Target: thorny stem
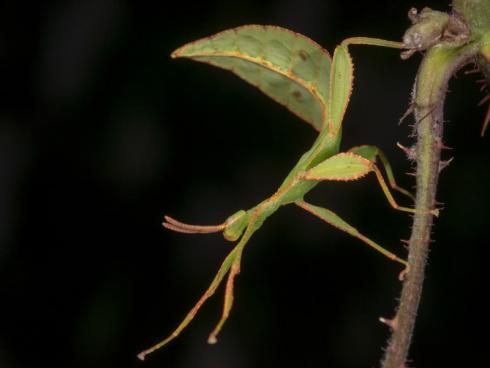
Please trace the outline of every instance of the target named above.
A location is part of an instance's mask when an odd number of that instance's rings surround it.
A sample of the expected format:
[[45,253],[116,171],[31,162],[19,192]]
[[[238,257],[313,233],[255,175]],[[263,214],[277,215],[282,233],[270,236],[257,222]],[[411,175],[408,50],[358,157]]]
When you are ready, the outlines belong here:
[[[490,0],[453,0],[452,7],[453,13],[463,17],[465,23],[469,28],[470,42],[463,46],[452,45],[448,42],[444,42],[429,49],[425,55],[419,69],[414,95],[417,140],[416,147],[417,170],[416,175],[417,188],[416,199],[416,209],[409,246],[408,262],[410,270],[404,283],[397,313],[393,321],[386,321],[394,329],[382,363],[383,368],[405,368],[419,303],[420,301],[427,259],[433,217],[429,212],[435,205],[439,172],[442,167],[440,160],[440,152],[442,147],[443,117],[443,107],[449,79],[461,66],[470,61],[478,61],[481,72],[490,84],[490,74],[488,40],[490,29]],[[488,118],[488,113],[484,123],[486,124]]]
[[441,165],[440,154],[442,146],[443,118],[443,108],[449,80],[452,75],[474,55],[474,46],[470,45],[464,47],[456,48],[442,44],[429,49],[426,53],[419,68],[414,94],[416,127],[417,138],[416,149],[417,168],[416,175],[417,190],[415,206],[416,212],[414,217],[411,237],[409,243],[409,253],[408,258],[409,272],[404,282],[399,306],[392,326],[394,327],[382,364],[382,368],[403,368],[405,364],[412,336],[419,303],[421,296],[429,247],[433,216],[430,211],[436,207],[436,196],[438,179]]

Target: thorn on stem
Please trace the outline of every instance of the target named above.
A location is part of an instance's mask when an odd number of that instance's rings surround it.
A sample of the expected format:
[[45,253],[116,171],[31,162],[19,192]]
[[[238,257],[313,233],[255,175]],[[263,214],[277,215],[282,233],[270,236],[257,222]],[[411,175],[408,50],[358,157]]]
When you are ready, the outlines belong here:
[[490,104],[488,108],[484,118],[484,121],[481,132],[481,136],[483,137],[490,121]]
[[439,149],[444,150],[444,149],[448,150],[452,150],[453,148],[450,147],[445,145],[443,142],[439,142],[438,145]]
[[485,103],[490,100],[490,94],[488,95],[486,95],[478,104],[478,106],[480,106],[484,104]]
[[398,148],[400,148],[407,156],[409,160],[414,161],[416,160],[416,151],[415,147],[408,147],[404,146],[398,142],[396,144]]
[[480,88],[480,92],[484,91],[488,86],[488,81],[485,79],[480,79],[482,80],[477,80],[476,82],[477,84],[481,84]]
[[448,160],[444,161],[440,161],[439,166],[439,173],[444,169],[453,161],[454,157],[453,157]]
[[399,120],[398,125],[401,125],[406,118],[411,114],[413,113],[415,105],[414,102],[411,102],[408,107],[407,109]]
[[[488,105],[487,111],[485,115],[483,124],[480,135],[483,137],[490,121],[490,104]],[[478,104],[478,106],[480,106],[484,104],[489,101],[490,101],[490,94],[487,94]]]
[[409,266],[408,263],[404,270],[401,271],[398,277],[398,278],[400,281],[404,281],[406,277],[406,276],[409,272]]
[[476,68],[469,70],[465,71],[464,74],[466,75],[475,74],[480,72],[480,68],[479,70],[478,65]]
[[396,330],[397,328],[397,321],[398,323],[397,317],[396,317],[392,319],[388,319],[383,317],[379,317],[379,321],[384,324],[388,326],[393,330]]

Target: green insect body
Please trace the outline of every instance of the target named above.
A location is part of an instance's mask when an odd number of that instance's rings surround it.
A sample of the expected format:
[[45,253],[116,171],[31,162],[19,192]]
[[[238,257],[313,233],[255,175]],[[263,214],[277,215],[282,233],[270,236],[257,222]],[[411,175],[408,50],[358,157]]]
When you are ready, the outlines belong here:
[[402,48],[401,43],[369,38],[349,38],[336,48],[332,57],[320,46],[304,36],[279,27],[250,25],[233,29],[187,44],[172,53],[172,58],[188,58],[229,70],[258,88],[265,94],[286,107],[317,130],[319,134],[313,145],[300,159],[275,193],[251,209],[238,211],[221,224],[214,226],[189,225],[167,216],[163,225],[170,230],[186,233],[201,233],[222,232],[228,241],[239,241],[225,259],[206,292],[171,335],[161,342],[139,354],[140,359],[174,339],[188,325],[204,302],[212,296],[223,279],[228,275],[222,317],[208,339],[208,343],[215,343],[217,335],[228,317],[233,303],[233,291],[234,279],[240,271],[240,263],[243,249],[252,236],[262,225],[266,219],[284,205],[295,204],[333,226],[358,238],[391,259],[405,266],[406,262],[368,238],[331,211],[305,202],[304,196],[321,181],[348,181],[360,179],[369,173],[374,172],[391,206],[401,211],[414,212],[411,208],[398,206],[376,164],[377,158],[383,163],[390,187],[412,198],[411,194],[396,185],[390,165],[381,151],[373,146],[355,147],[346,152],[339,153],[343,117],[351,94],[353,79],[353,65],[348,50],[349,44],[363,44],[397,48]]

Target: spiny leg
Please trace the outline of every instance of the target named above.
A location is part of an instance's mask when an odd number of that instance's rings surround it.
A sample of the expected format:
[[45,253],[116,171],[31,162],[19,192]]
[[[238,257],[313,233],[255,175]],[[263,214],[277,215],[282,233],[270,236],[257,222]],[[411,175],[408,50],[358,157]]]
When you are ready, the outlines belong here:
[[384,167],[388,180],[389,183],[392,188],[393,189],[407,196],[413,200],[415,200],[415,196],[412,193],[405,189],[400,187],[396,182],[392,169],[392,168],[387,158],[384,153],[380,150],[378,150],[378,156]]
[[206,300],[214,294],[216,290],[234,262],[240,249],[238,244],[228,255],[223,262],[215,277],[206,291],[174,331],[166,338],[160,342],[138,354],[139,360],[144,360],[147,355],[159,349],[177,337],[182,331],[192,320]]
[[366,158],[354,152],[343,152],[330,157],[304,173],[302,179],[311,180],[350,181],[357,180],[365,176],[372,171],[375,172],[377,178],[386,197],[392,207],[398,210],[413,213],[416,211],[412,208],[404,207],[397,204],[387,186],[379,170],[371,159]]
[[[376,157],[379,157],[385,169],[389,184],[392,188],[414,200],[414,196],[406,190],[398,186],[395,180],[391,166],[388,160],[382,151],[378,147],[366,145],[364,146],[355,147],[348,151],[349,152],[360,156],[370,161],[371,163],[371,169],[375,174],[383,192],[392,207],[397,210],[411,213],[415,213],[415,209],[398,205],[390,191],[380,171],[375,163]],[[435,208],[429,212],[437,217],[439,214],[439,209]]]
[[[380,171],[374,163],[372,169],[372,170],[375,174],[377,178],[382,190],[391,206],[395,209],[401,211],[412,213],[415,213],[415,209],[398,205],[390,191]],[[434,210],[432,211],[437,211],[437,216],[438,214],[438,210]],[[436,215],[436,212],[432,213]]]
[[234,295],[234,281],[235,277],[239,274],[240,270],[240,256],[237,256],[232,265],[229,273],[226,285],[222,316],[216,326],[210,334],[208,338],[208,344],[215,344],[217,341],[217,336],[221,330],[224,324],[228,318],[233,305]]
[[237,252],[229,273],[226,285],[222,316],[214,329],[208,337],[208,343],[213,344],[217,343],[217,336],[228,318],[233,305],[234,295],[234,279],[240,272],[240,266],[243,249],[255,231],[257,230],[256,225],[257,218],[261,215],[261,211],[258,208],[252,215],[249,221],[246,229],[240,241],[236,247]]
[[374,163],[377,157],[379,158],[385,170],[387,178],[391,188],[407,196],[413,200],[415,200],[414,195],[407,190],[398,186],[395,179],[391,165],[388,160],[385,154],[378,147],[370,145],[363,145],[351,149],[348,151],[359,155],[369,160]]
[[[389,203],[394,209],[405,212],[414,213],[416,212],[414,208],[411,208],[398,205],[390,191],[380,171],[377,166],[373,163],[372,170],[375,174],[378,181],[383,192]],[[433,215],[437,217],[439,216],[439,208],[435,208],[429,211]]]
[[[238,243],[228,255],[223,262],[215,277],[206,291],[180,324],[167,338],[137,355],[140,360],[144,360],[146,356],[162,347],[180,335],[181,333],[193,319],[205,301],[211,297],[219,286],[228,272],[228,276],[225,293],[223,312],[222,317],[208,339],[208,343],[216,343],[216,337],[227,319],[233,304],[233,285],[235,277],[239,274],[241,257],[243,249],[252,235],[255,231],[255,223],[256,215],[250,221],[244,234]],[[186,229],[190,226],[191,229],[198,230],[203,227],[200,226],[184,224],[166,216],[165,218],[169,223],[179,227],[183,225]]]
[[394,254],[362,234],[355,228],[346,222],[333,212],[324,208],[312,205],[304,201],[297,201],[295,204],[324,221],[337,228],[359,239],[374,249],[390,259],[407,267],[408,263]]

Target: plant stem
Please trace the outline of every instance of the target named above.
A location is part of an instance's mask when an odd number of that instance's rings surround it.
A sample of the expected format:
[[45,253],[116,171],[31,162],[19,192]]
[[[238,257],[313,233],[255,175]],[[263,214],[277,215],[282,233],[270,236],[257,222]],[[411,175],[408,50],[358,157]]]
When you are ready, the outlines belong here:
[[[443,147],[443,107],[449,79],[455,72],[470,60],[479,62],[480,70],[490,82],[490,69],[487,56],[488,50],[480,49],[486,41],[482,43],[482,38],[489,37],[490,25],[490,0],[453,0],[452,8],[455,15],[463,18],[470,31],[471,41],[463,46],[444,42],[429,49],[423,59],[418,72],[414,95],[417,141],[416,146],[417,161],[416,182],[417,187],[416,200],[416,209],[409,246],[409,273],[403,285],[400,301],[396,316],[392,323],[393,331],[382,364],[383,368],[406,368],[406,361],[412,337],[425,274],[433,218],[430,212],[436,204],[437,184],[440,170],[445,166],[440,164],[440,152]],[[483,54],[477,56],[480,50]]]
[[405,364],[413,332],[425,274],[425,269],[429,247],[433,216],[430,212],[436,205],[437,184],[441,165],[440,158],[440,152],[443,147],[442,141],[443,125],[443,107],[449,79],[460,67],[466,63],[474,47],[457,48],[439,45],[428,50],[423,59],[418,72],[414,98],[417,140],[416,147],[417,161],[416,182],[417,188],[414,218],[408,256],[409,271],[403,286],[400,302],[393,325],[393,332],[382,363],[383,368],[403,368]]

